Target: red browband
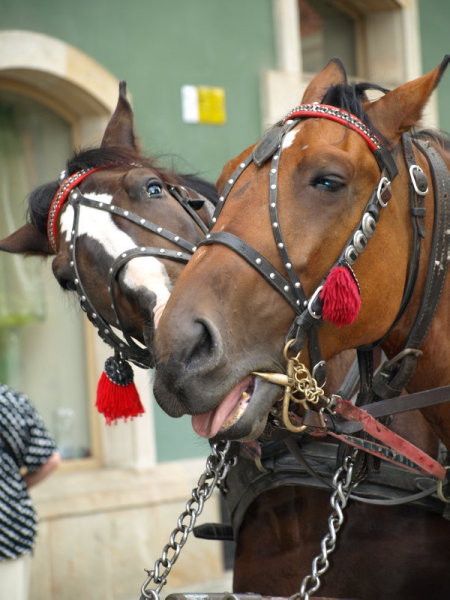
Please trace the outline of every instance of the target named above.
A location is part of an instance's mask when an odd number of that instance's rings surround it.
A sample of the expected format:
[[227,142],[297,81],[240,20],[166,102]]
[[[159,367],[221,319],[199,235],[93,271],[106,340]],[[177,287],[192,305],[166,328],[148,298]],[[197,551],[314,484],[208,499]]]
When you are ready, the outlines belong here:
[[65,178],[59,187],[50,204],[47,221],[47,236],[52,249],[56,254],[57,250],[57,231],[59,216],[62,208],[67,200],[69,193],[82,181],[89,175],[104,167],[98,167],[96,168],[84,169],[75,173],[69,177]]
[[288,113],[288,115],[283,119],[283,123],[291,119],[296,119],[304,117],[319,117],[326,118],[344,125],[357,132],[366,142],[372,151],[378,150],[383,146],[377,138],[362,121],[352,114],[344,110],[332,106],[316,103],[311,103],[298,106]]

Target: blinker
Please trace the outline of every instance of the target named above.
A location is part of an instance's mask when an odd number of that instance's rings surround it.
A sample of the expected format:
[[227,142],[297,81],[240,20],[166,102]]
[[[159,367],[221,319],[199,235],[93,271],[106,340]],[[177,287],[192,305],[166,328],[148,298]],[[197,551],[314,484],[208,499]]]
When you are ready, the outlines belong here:
[[252,155],[253,161],[260,168],[269,158],[273,156],[276,151],[279,147],[286,132],[293,126],[292,121],[283,125],[281,122],[276,124],[266,133],[261,141],[253,151]]

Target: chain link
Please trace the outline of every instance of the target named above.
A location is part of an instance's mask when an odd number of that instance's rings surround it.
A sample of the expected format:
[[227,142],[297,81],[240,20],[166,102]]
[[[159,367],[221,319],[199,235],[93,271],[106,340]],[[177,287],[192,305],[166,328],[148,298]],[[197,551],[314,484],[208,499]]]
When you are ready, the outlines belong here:
[[[224,485],[225,480],[231,467],[235,463],[236,457],[228,458],[230,442],[221,442],[213,445],[211,453],[206,462],[205,470],[199,478],[197,487],[193,489],[191,497],[186,504],[185,511],[179,516],[176,527],[170,535],[168,543],[164,546],[160,558],[156,560],[152,570],[146,570],[148,576],[142,586],[141,591],[141,599],[159,600],[161,589],[166,585],[169,574],[179,556],[181,551],[194,527],[197,519],[203,510],[205,501],[211,496],[216,486],[220,488]],[[153,582],[156,587],[149,589],[148,586]]]
[[311,569],[311,573],[304,577],[301,584],[300,592],[293,597],[299,600],[309,600],[311,595],[319,590],[321,583],[320,578],[326,573],[329,568],[329,563],[328,556],[335,550],[337,539],[337,535],[344,521],[344,511],[351,493],[358,483],[353,480],[354,457],[348,456],[344,459],[344,463],[336,472],[333,479],[333,486],[335,490],[331,496],[330,500],[330,504],[333,510],[328,520],[328,532],[323,538],[321,542],[321,552],[313,560]]

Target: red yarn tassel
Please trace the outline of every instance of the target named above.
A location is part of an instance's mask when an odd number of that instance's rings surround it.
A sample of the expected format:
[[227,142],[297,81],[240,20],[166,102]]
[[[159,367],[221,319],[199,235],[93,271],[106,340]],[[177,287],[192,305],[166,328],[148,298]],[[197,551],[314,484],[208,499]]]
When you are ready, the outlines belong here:
[[96,406],[99,412],[104,415],[107,425],[111,425],[121,418],[125,420],[141,415],[145,412],[136,387],[133,381],[133,372],[131,366],[124,360],[117,357],[110,357],[105,364],[105,369],[98,382]]
[[320,296],[322,303],[322,318],[340,327],[353,323],[358,316],[361,305],[361,299],[358,285],[354,275],[351,270],[343,266],[336,266],[331,271],[325,281]]

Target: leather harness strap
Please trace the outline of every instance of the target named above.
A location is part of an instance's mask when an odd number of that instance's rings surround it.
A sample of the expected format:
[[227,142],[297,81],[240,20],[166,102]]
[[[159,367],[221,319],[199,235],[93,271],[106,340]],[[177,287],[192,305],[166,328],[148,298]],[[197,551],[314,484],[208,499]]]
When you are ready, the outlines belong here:
[[432,146],[423,144],[420,140],[414,140],[417,146],[427,159],[433,181],[434,193],[434,219],[430,254],[425,284],[420,306],[402,351],[395,357],[386,363],[377,375],[374,381],[374,392],[381,398],[387,398],[400,394],[414,372],[417,364],[417,360],[421,355],[420,349],[430,326],[442,293],[446,277],[450,244],[450,181],[447,167],[439,153]]

